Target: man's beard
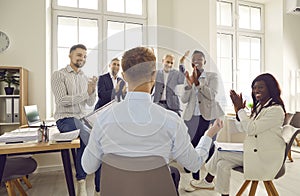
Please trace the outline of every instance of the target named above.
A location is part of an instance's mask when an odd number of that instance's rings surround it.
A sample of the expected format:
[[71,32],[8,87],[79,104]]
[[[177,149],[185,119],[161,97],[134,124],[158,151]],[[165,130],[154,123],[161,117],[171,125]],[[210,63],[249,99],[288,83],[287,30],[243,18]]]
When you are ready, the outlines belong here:
[[112,69],[112,74],[113,76],[117,76],[118,72],[119,71],[113,70]]
[[78,60],[75,64],[74,62],[74,66],[78,68],[80,68],[84,66],[85,62],[86,61],[80,61],[83,63],[79,63],[79,62]]

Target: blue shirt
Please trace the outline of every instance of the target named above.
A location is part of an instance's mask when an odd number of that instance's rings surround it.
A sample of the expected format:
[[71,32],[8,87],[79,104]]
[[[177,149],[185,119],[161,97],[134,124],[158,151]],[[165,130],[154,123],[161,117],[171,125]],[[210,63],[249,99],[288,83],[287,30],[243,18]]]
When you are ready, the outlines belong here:
[[97,121],[91,132],[90,139],[82,157],[82,165],[85,172],[89,174],[94,172],[98,169],[104,154],[112,153],[123,156],[132,157],[150,156],[154,155],[163,157],[167,163],[174,159],[179,163],[189,170],[195,172],[200,168],[207,158],[212,139],[207,136],[203,136],[195,150],[190,141],[190,137],[187,131],[187,128],[183,120],[173,111],[169,111],[158,105],[151,102],[151,98],[149,93],[137,92],[128,92],[124,101],[115,104],[110,108],[98,114]]

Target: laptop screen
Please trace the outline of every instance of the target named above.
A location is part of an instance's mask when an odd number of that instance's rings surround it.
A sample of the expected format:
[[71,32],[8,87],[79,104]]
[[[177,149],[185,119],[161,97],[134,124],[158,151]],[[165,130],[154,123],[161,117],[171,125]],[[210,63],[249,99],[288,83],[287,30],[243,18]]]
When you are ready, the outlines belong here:
[[33,124],[41,121],[39,115],[37,105],[32,105],[28,106],[24,106],[25,114],[25,115],[27,119],[27,123],[28,125],[32,125]]

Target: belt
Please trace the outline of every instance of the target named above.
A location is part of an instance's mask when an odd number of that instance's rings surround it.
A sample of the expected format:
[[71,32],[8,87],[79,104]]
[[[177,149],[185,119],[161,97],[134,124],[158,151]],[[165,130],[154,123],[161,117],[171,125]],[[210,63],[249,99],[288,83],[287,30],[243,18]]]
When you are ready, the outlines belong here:
[[165,100],[160,100],[159,103],[166,104],[167,104],[167,101]]

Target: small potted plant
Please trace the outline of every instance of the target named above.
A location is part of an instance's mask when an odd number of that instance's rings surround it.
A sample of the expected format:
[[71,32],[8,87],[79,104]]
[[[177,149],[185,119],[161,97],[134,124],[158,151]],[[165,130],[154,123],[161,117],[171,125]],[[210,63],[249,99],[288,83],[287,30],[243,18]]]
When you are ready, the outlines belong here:
[[2,71],[4,72],[0,72],[0,82],[2,82],[3,81],[7,83],[7,87],[4,88],[5,90],[6,95],[12,95],[14,91],[14,87],[12,87],[12,84],[17,85],[19,85],[19,76],[16,76],[15,73],[13,73],[7,70]]

